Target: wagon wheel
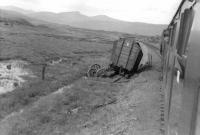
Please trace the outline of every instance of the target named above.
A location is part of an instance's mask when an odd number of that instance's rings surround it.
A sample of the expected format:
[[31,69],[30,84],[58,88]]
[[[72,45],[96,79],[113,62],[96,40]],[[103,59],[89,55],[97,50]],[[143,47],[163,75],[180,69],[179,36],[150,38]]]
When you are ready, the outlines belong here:
[[97,72],[97,70],[95,69],[90,68],[87,73],[87,76],[90,77],[95,77]]
[[95,64],[91,66],[90,69],[96,69],[97,70],[101,68],[102,67],[98,64]]
[[100,77],[104,76],[107,70],[106,68],[102,68],[98,70],[97,71],[96,76],[99,77]]

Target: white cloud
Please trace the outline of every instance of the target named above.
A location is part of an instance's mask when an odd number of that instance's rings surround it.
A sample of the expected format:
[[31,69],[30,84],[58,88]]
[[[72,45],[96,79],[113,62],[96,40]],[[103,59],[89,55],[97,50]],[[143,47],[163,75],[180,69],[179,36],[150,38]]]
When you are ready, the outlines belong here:
[[17,6],[22,8],[34,10],[39,11],[50,11],[54,12],[75,11],[79,11],[87,15],[94,15],[103,14],[119,19],[129,21],[145,22],[152,23],[169,23],[169,22],[176,10],[176,9],[181,1],[182,0],[0,0],[0,5],[10,5]]

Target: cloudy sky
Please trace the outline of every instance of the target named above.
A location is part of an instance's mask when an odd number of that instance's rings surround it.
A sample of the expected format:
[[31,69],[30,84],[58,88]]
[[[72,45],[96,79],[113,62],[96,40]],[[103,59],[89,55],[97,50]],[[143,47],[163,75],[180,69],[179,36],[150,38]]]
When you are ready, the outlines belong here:
[[127,21],[136,22],[142,22],[160,24],[168,24],[173,16],[181,0],[0,0],[0,6],[6,6],[10,5],[15,6],[26,9],[37,11],[45,11],[58,12],[79,11],[84,14],[89,16],[100,15],[100,14],[107,15],[111,17]]

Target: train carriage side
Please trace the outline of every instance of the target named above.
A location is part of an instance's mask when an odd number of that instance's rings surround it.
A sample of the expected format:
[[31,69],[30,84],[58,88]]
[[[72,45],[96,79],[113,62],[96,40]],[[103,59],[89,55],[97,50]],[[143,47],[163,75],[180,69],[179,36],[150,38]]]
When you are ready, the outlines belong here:
[[191,0],[183,0],[178,10],[168,28],[168,31],[171,31],[169,37],[169,43],[165,49],[166,53],[164,60],[163,74],[164,78],[163,84],[163,88],[166,94],[165,99],[165,104],[166,108],[165,113],[166,130],[165,134],[170,135],[200,135],[200,101],[199,97],[200,77],[200,41],[200,6],[199,1]]
[[182,109],[184,110],[180,117],[181,121],[179,122],[183,123],[180,127],[180,132],[178,133],[185,135],[189,134],[193,135],[199,135],[200,133],[200,98],[199,94],[200,82],[200,3],[198,2],[194,5],[193,9],[195,13],[192,26],[191,25],[191,29],[192,30],[187,33],[191,35],[188,37],[188,41],[184,41],[188,43],[188,47],[183,46],[183,48],[180,52],[180,53],[184,53],[185,51],[186,56],[183,56],[183,61],[182,63],[186,65],[184,76],[183,76],[185,80],[182,95]]

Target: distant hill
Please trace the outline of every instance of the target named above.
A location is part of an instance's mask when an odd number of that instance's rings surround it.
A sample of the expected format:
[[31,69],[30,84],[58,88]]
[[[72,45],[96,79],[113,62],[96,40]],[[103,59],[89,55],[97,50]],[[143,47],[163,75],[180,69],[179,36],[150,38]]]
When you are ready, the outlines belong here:
[[22,9],[14,6],[1,6],[0,9],[7,10],[9,10],[14,11],[19,13],[26,14],[32,13],[35,11]]
[[2,22],[12,24],[27,25],[31,26],[36,25],[36,26],[39,25],[47,24],[49,23],[42,20],[40,20],[33,18],[29,17],[26,15],[22,13],[16,11],[3,9],[0,8],[0,22]]
[[115,31],[129,33],[133,34],[148,35],[160,35],[162,31],[166,26],[164,25],[159,25],[151,24],[136,22],[127,22],[115,19],[109,17],[104,15],[100,15],[91,17],[87,16],[84,15],[79,12],[71,12],[57,13],[59,14],[48,12],[39,12],[35,13],[32,13],[27,16],[29,16],[33,18],[45,20],[46,21],[60,24],[64,24],[76,27],[90,29],[98,30]]
[[27,25],[32,26],[34,25],[29,22],[27,17],[19,13],[7,10],[4,10],[0,9],[0,22],[3,22],[8,25],[8,24],[12,25],[16,24],[21,25]]
[[[166,26],[166,25],[151,24],[138,22],[128,22],[112,18],[105,15],[101,15],[93,16],[92,17],[84,15],[79,12],[75,11],[76,12],[64,12],[60,13],[44,12],[33,12],[27,11],[26,16],[30,17],[28,18],[33,18],[35,19],[44,21],[52,23],[62,24],[69,25],[75,27],[88,29],[97,30],[114,31],[128,33],[132,34],[147,35],[160,35],[162,31]],[[24,14],[25,10],[17,8],[9,8],[9,10],[11,10],[15,11],[20,12]]]

